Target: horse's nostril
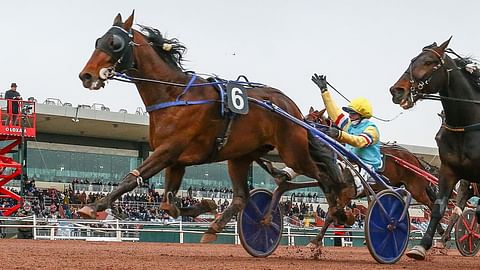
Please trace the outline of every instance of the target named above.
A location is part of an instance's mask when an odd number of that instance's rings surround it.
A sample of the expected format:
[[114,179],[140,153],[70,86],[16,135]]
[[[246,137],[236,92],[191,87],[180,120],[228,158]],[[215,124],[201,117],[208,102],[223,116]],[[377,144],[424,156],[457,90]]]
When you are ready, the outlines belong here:
[[390,93],[393,95],[397,94],[400,90],[398,87],[391,87],[390,89]]
[[91,80],[92,76],[90,73],[81,73],[79,76],[79,78],[83,81],[87,80]]

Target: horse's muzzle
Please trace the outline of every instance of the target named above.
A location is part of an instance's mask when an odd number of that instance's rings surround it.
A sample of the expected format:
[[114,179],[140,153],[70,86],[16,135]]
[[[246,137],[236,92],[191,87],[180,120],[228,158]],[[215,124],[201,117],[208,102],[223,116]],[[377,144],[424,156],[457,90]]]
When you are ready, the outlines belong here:
[[400,104],[405,98],[407,94],[407,91],[403,88],[394,86],[390,88],[390,92],[392,96],[392,102],[395,104]]
[[87,72],[83,72],[79,74],[79,77],[82,82],[84,87],[89,89],[92,90],[97,90],[104,86],[105,85],[104,80],[102,80],[96,76],[91,76],[93,75]]

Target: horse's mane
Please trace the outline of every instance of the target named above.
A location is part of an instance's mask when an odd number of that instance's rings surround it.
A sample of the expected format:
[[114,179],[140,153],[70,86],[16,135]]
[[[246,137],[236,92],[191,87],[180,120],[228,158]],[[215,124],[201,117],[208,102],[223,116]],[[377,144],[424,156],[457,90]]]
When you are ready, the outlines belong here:
[[[184,60],[183,56],[187,49],[184,45],[180,43],[178,39],[174,38],[170,39],[166,39],[159,30],[148,26],[137,24],[140,29],[140,31],[148,41],[152,43],[152,46],[158,55],[168,64],[173,68],[177,69],[181,71],[186,72],[182,64]],[[281,95],[295,105],[298,112],[302,112],[301,111],[293,100],[291,99],[284,93],[282,91],[275,88],[270,88]],[[163,47],[164,44],[168,44],[172,46],[170,50],[165,50]]]
[[479,63],[479,61],[471,57],[460,57],[452,59],[457,67],[459,68],[468,80],[476,89],[480,90],[480,86],[478,83],[480,80],[480,72],[473,72],[473,74],[469,72],[465,69],[468,64],[474,64]]
[[[185,71],[182,64],[184,60],[183,56],[186,51],[186,47],[182,44],[176,38],[168,39],[164,38],[160,31],[154,28],[147,26],[141,25],[137,25],[140,27],[140,31],[151,44],[154,49],[159,56],[169,65],[173,68],[177,69],[181,71]],[[168,44],[172,48],[168,50],[163,49],[164,44]]]

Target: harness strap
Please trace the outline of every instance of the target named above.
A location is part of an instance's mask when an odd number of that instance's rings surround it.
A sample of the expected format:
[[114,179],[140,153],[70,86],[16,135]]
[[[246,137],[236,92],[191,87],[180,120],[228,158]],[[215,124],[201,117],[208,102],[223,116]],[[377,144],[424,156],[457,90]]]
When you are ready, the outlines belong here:
[[182,96],[186,94],[186,93],[192,86],[197,77],[196,74],[193,74],[190,80],[182,92],[177,96],[176,101],[179,101]]
[[203,100],[195,101],[179,100],[175,100],[177,101],[165,102],[156,104],[148,106],[146,106],[146,111],[149,112],[175,106],[179,106],[196,105],[206,104],[215,102],[218,100]]
[[206,163],[214,161],[216,158],[221,149],[227,144],[231,131],[231,127],[236,114],[229,112],[224,122],[223,128],[219,130],[216,137],[214,142],[214,146],[210,154],[207,159]]
[[470,125],[463,127],[453,127],[449,126],[445,123],[441,125],[447,130],[453,132],[466,132],[480,130],[480,123],[478,123]]

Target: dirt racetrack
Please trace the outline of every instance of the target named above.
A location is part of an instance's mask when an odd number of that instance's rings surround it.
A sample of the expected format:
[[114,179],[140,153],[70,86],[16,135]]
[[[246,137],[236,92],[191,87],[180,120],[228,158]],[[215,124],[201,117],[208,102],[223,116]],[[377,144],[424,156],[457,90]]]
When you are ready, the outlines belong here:
[[4,239],[1,242],[0,260],[0,269],[126,269],[173,269],[177,270],[192,269],[233,269],[237,270],[246,269],[270,269],[274,270],[287,269],[291,270],[304,269],[340,269],[344,270],[363,269],[413,269],[417,270],[428,269],[480,269],[480,261],[478,257],[463,257],[455,250],[450,250],[448,255],[430,254],[426,261],[415,261],[404,256],[400,261],[393,265],[383,265],[376,263],[369,253],[367,248],[325,247],[319,257],[315,258],[313,253],[305,247],[291,247],[281,246],[269,258],[253,258],[243,250],[242,245],[203,244],[130,243],[95,242],[75,241],[53,241]]

